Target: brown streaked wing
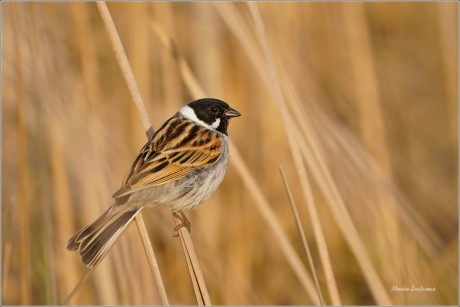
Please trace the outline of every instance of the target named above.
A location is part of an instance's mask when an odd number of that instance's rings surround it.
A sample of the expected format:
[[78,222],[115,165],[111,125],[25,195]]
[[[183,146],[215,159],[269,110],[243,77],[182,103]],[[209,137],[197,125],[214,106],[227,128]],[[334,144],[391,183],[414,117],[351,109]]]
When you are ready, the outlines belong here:
[[174,120],[174,116],[162,127],[148,144],[140,152],[122,186],[113,196],[115,198],[130,194],[134,192],[148,187],[162,185],[182,178],[195,169],[204,167],[217,161],[221,153],[222,140],[218,134],[200,126],[188,121],[185,121],[179,117]]
[[[167,120],[156,132],[151,139],[149,139],[139,152],[136,158],[129,171],[126,175],[122,183],[122,187],[124,187],[132,176],[137,173],[139,169],[141,169],[146,162],[154,157],[156,153],[160,153],[162,149],[167,143],[167,136],[171,136],[177,133],[178,129],[176,128],[181,124],[185,124],[182,118],[176,114],[176,115]],[[118,191],[112,196],[115,198],[115,195]]]

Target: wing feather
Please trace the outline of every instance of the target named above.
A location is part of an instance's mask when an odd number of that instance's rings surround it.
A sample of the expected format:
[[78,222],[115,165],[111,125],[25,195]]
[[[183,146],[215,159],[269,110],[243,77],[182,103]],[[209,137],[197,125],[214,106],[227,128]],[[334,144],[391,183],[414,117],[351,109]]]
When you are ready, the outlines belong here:
[[178,115],[176,115],[166,122],[157,132],[150,141],[146,143],[137,156],[130,170],[124,179],[122,187],[112,197],[118,198],[149,187],[162,185],[182,178],[194,170],[205,167],[217,161],[220,156],[222,143],[221,136],[216,132],[210,131],[189,121]]

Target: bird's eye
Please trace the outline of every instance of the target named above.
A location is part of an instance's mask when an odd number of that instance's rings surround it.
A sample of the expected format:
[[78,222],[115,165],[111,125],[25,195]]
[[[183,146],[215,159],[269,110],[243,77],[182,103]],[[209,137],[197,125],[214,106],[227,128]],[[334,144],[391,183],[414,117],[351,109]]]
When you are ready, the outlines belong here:
[[217,107],[213,107],[212,106],[211,111],[213,114],[217,114],[218,112],[218,108]]

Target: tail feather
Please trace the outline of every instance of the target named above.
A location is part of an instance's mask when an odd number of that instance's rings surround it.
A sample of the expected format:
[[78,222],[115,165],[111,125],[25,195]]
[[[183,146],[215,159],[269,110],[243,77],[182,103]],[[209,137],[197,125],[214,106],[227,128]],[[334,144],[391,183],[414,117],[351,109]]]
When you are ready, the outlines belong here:
[[68,242],[67,249],[72,250],[78,250],[84,264],[91,268],[97,265],[105,256],[119,237],[127,228],[140,210],[142,208],[133,208],[128,211],[123,211],[113,212],[112,208],[107,211],[91,225],[87,226],[74,235]]
[[70,250],[78,250],[80,246],[82,240],[89,235],[95,232],[95,230],[99,229],[109,221],[111,217],[115,214],[114,209],[114,207],[110,207],[95,221],[91,224],[83,228],[72,236],[69,240],[67,245],[67,249]]

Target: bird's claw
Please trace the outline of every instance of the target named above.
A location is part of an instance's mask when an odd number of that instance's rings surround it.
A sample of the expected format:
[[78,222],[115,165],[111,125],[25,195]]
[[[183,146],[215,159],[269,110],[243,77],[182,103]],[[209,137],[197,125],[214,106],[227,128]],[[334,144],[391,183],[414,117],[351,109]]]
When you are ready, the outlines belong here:
[[[174,212],[173,214],[181,223],[174,228],[174,231],[178,231],[183,227],[185,227],[188,231],[190,234],[191,230],[191,223],[182,211],[178,211],[180,212]],[[179,235],[177,234],[173,236],[176,237]]]

